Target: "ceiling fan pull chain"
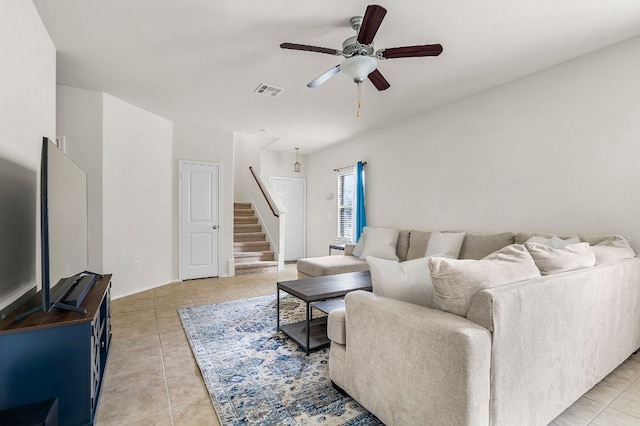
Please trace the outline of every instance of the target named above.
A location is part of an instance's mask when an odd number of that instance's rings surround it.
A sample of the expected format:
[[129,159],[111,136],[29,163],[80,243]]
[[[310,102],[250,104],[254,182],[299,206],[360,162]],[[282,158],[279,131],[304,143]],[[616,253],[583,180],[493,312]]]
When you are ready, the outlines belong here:
[[361,115],[360,111],[361,107],[361,82],[359,82],[357,83],[358,89],[358,102],[357,117],[359,118]]

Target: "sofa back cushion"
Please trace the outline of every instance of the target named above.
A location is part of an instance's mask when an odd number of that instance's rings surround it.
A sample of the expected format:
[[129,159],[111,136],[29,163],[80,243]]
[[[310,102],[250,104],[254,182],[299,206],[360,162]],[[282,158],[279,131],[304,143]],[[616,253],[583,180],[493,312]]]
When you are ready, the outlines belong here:
[[429,260],[430,273],[434,289],[434,303],[437,308],[461,316],[467,316],[472,297],[481,290],[500,286],[533,278],[540,277],[540,273],[531,256],[523,245],[512,244],[479,260],[435,258]]
[[591,250],[594,252],[596,259],[596,265],[602,264],[624,259],[630,258],[635,256],[635,252],[630,246],[628,238],[621,236],[611,236],[611,237],[595,245],[591,246]]
[[512,232],[502,232],[504,233],[488,234],[478,234],[466,233],[459,255],[459,259],[474,259],[479,260],[494,252],[499,250],[509,245],[514,244],[515,240],[515,234]]

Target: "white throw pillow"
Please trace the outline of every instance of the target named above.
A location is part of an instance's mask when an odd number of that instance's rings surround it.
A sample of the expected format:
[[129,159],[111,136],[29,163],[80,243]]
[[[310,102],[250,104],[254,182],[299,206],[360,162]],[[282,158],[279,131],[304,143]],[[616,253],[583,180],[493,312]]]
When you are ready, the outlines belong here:
[[434,303],[437,308],[462,316],[467,316],[472,297],[481,290],[505,285],[530,279],[540,277],[540,273],[531,256],[523,245],[512,244],[487,256],[481,260],[461,259],[463,260],[434,257],[429,259],[430,273],[434,289]]
[[634,257],[635,253],[629,244],[628,239],[622,236],[613,236],[589,248],[594,252],[596,259],[596,265]]
[[443,257],[453,259],[457,259],[465,236],[465,232],[439,232],[435,231],[431,232],[425,254],[425,257]]
[[561,249],[546,246],[542,244],[526,242],[525,246],[542,275],[549,275],[578,269],[587,268],[595,265],[595,255],[586,242],[568,245]]
[[543,236],[533,236],[527,240],[526,243],[530,243],[528,242],[542,244],[550,247],[554,247],[553,246],[552,238],[548,238]]
[[364,239],[362,253],[359,257],[364,260],[369,256],[391,260],[399,260],[396,251],[397,242],[399,234],[399,230],[394,228],[372,227],[364,227],[362,239]]
[[366,259],[370,268],[373,293],[379,296],[387,297],[427,307],[433,306],[433,289],[429,273],[428,258],[422,258],[401,262],[377,258],[369,256]]
[[565,240],[563,240],[557,236],[553,236],[551,239],[552,247],[559,249],[563,248],[569,245],[577,244],[581,242],[580,238],[577,236],[569,238]]
[[352,255],[356,257],[361,257],[364,245],[364,232],[367,228],[365,227],[357,243],[352,252]]
[[579,237],[572,237],[564,240],[557,236],[553,236],[549,238],[542,236],[533,236],[526,241],[526,243],[536,243],[551,247],[560,249],[568,245],[580,243],[581,241]]

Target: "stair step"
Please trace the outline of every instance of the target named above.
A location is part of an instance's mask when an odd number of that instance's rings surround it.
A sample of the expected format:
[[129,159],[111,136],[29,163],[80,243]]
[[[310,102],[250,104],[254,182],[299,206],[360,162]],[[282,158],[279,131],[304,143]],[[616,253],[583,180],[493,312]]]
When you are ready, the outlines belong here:
[[245,233],[251,233],[260,232],[262,231],[262,227],[261,225],[256,223],[257,224],[234,224],[234,234]]
[[237,217],[238,216],[234,217],[234,225],[243,224],[258,224],[258,218],[254,216],[245,216]]
[[252,209],[234,209],[234,216],[239,217],[237,216],[243,217],[250,216],[254,216],[254,210]]
[[235,275],[241,275],[252,274],[264,272],[278,272],[278,261],[257,261],[259,262],[241,263],[235,265]]
[[241,263],[248,263],[262,261],[274,261],[275,256],[273,251],[260,251],[258,252],[244,252],[234,253],[234,260],[236,264]]
[[251,203],[247,202],[234,202],[234,209],[251,209]]
[[233,240],[235,242],[260,242],[265,241],[266,233],[262,232],[252,232],[248,233],[234,233]]
[[243,252],[250,252],[269,251],[270,243],[266,241],[260,242],[233,242],[234,253]]

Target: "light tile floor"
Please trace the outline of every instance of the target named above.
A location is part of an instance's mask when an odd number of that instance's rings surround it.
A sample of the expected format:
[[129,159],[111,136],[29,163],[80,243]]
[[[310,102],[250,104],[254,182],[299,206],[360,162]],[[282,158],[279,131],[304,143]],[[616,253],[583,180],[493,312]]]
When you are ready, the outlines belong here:
[[[112,301],[112,324],[113,338],[106,371],[96,424],[100,426],[125,425],[220,425],[192,354],[177,313],[177,308],[276,294],[275,282],[298,278],[294,265],[287,265],[284,272],[178,282]],[[613,426],[640,425],[640,353],[629,359],[554,420],[551,426]]]

